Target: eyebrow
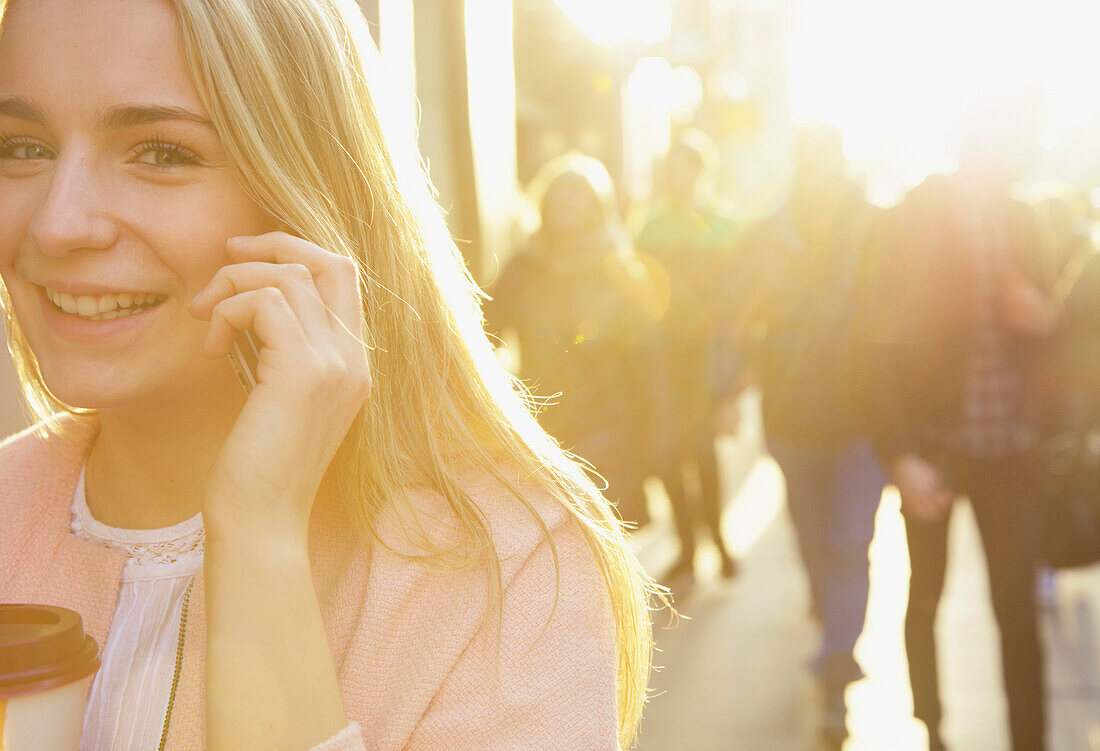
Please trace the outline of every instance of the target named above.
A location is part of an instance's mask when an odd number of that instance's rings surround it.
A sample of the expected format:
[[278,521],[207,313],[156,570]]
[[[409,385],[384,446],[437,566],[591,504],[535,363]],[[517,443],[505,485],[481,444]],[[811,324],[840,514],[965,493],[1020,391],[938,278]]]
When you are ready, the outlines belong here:
[[213,129],[213,124],[209,119],[181,107],[169,105],[147,104],[128,104],[113,107],[101,114],[98,121],[101,129],[106,130],[112,130],[170,120],[176,120],[193,123]]
[[0,98],[0,115],[6,115],[13,118],[27,121],[39,124],[45,124],[46,120],[44,113],[27,99],[16,96]]
[[[101,130],[113,130],[170,120],[189,122],[213,129],[213,124],[209,119],[184,108],[172,105],[150,104],[126,104],[112,107],[100,114],[96,121]],[[29,100],[18,96],[0,98],[0,114],[38,124],[46,125],[46,117],[43,111]]]

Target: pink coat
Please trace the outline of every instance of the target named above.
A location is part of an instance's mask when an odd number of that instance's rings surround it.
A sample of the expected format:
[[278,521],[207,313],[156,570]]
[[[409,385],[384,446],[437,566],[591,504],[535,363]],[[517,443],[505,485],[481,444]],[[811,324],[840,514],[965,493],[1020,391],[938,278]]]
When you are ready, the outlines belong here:
[[[490,521],[502,565],[504,593],[502,617],[482,618],[488,590],[483,567],[455,573],[412,561],[352,536],[336,505],[318,500],[310,525],[310,553],[316,588],[347,714],[360,730],[361,738],[335,738],[319,747],[329,751],[420,749],[579,749],[598,751],[617,749],[616,668],[611,607],[594,558],[573,517],[547,495],[527,485],[527,496],[551,531],[559,555],[560,589],[555,601],[555,568],[550,549],[537,524],[513,496],[493,480],[471,482],[466,488]],[[72,432],[43,439],[28,430],[0,443],[0,601],[59,605],[80,612],[86,629],[102,647],[109,631],[119,590],[123,556],[74,536],[69,529],[71,504],[79,469],[98,428],[94,417],[63,417]],[[166,746],[173,751],[204,748],[205,625],[202,573],[193,588],[180,682]],[[421,509],[441,511],[441,499],[429,491],[416,491],[410,496]]]

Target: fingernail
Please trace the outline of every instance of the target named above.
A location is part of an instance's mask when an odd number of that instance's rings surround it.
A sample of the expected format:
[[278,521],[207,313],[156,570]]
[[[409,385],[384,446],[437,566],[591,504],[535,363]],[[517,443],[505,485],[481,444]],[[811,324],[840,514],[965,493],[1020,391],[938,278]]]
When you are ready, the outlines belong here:
[[231,246],[238,247],[244,245],[250,238],[247,236],[234,236],[236,237],[231,237],[227,240],[227,244]]

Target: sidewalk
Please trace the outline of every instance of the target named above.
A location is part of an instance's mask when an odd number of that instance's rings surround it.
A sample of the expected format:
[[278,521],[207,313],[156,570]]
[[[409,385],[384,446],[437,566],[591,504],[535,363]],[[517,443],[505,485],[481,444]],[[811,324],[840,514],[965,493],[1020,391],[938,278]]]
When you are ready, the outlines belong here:
[[[717,554],[709,544],[699,550],[704,570],[696,590],[677,605],[686,618],[669,629],[667,614],[658,614],[656,663],[651,700],[642,724],[638,751],[807,751],[812,745],[818,712],[813,684],[804,666],[815,650],[815,628],[807,617],[808,595],[783,501],[782,479],[776,464],[759,453],[758,431],[750,425],[735,444],[722,445],[723,470],[737,493],[722,519],[725,536],[742,559],[741,575],[732,583],[717,578]],[[938,624],[946,741],[954,751],[1008,751],[1008,743],[995,624],[988,598],[984,564],[970,507],[964,504],[956,509],[951,531],[949,572]],[[924,751],[924,728],[913,719],[901,636],[909,567],[897,494],[888,489],[880,509],[872,550],[872,589],[867,624],[856,653],[869,677],[849,689],[851,737],[845,751]],[[1052,751],[1100,751],[1100,570],[1059,573],[1054,598],[1041,619],[1047,651]],[[659,496],[653,528],[635,533],[639,558],[658,577],[676,555],[675,537]]]

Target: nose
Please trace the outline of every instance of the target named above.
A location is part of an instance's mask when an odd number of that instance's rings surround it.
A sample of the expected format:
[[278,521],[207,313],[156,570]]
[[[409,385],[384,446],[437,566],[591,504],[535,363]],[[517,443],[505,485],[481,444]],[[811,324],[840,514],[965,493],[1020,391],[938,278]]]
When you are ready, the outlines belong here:
[[117,226],[109,210],[109,181],[98,175],[94,160],[88,156],[73,154],[59,159],[53,172],[49,186],[31,221],[29,229],[30,235],[41,254],[56,257],[62,257],[74,251],[104,249],[113,245],[117,237]]

